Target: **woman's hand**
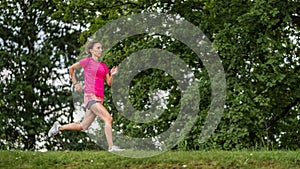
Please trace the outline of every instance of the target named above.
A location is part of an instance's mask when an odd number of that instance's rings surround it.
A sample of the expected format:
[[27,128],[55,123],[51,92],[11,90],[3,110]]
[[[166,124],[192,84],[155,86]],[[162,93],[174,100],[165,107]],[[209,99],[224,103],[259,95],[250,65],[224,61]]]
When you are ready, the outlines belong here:
[[110,74],[111,72],[111,75],[114,75],[118,73],[118,66],[114,66],[111,70]]
[[118,68],[119,67],[115,66],[111,69],[110,74],[111,75],[107,74],[106,77],[106,81],[109,87],[110,86],[112,85],[113,77],[114,75],[118,73]]
[[82,85],[80,83],[76,83],[74,86],[76,92],[81,92],[82,90]]

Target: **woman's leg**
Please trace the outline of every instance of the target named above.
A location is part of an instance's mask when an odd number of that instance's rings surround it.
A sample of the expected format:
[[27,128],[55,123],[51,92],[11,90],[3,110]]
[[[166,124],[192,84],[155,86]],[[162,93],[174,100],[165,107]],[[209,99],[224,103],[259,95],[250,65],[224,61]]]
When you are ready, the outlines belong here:
[[112,117],[105,107],[100,103],[94,103],[90,108],[91,111],[97,115],[104,121],[105,125],[105,133],[107,141],[109,147],[110,149],[113,145],[112,132],[112,125],[113,119]]
[[81,125],[83,129],[83,130],[87,130],[91,125],[94,121],[97,116],[96,117],[96,113],[95,115],[91,110],[87,109],[86,114],[86,115],[83,120],[82,119]]
[[95,120],[96,116],[95,114],[91,112],[92,111],[87,109],[86,112],[86,114],[82,122],[80,123],[81,122],[76,122],[60,126],[59,129],[60,131],[67,130],[78,130],[80,131],[88,129],[92,122]]

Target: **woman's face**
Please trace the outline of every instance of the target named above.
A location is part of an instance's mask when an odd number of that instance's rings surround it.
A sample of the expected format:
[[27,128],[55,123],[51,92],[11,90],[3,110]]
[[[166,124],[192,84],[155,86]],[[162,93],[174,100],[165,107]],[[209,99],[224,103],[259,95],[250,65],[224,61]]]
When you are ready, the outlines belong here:
[[98,58],[100,58],[102,54],[102,47],[101,43],[96,43],[90,51],[92,55]]

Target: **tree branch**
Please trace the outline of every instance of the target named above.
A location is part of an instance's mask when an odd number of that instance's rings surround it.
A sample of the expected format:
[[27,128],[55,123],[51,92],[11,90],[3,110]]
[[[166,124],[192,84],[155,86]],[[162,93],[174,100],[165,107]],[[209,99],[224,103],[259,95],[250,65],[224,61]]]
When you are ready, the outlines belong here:
[[300,16],[293,15],[291,16],[292,20],[292,23],[297,26],[300,27]]
[[287,115],[291,109],[299,103],[300,103],[300,99],[299,98],[295,98],[290,104],[288,104],[278,116],[274,116],[269,122],[266,127],[267,130],[271,127],[279,120],[282,118],[284,118],[286,115],[287,117]]

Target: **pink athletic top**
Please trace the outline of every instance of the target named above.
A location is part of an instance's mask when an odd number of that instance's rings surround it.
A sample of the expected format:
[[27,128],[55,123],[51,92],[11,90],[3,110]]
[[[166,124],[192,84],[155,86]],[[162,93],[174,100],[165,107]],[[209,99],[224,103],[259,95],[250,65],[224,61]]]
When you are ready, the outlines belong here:
[[84,92],[86,94],[94,94],[95,96],[104,98],[104,82],[106,78],[106,76],[109,72],[109,70],[106,64],[102,62],[98,62],[93,59],[94,58],[89,57],[88,58],[84,58],[79,61],[80,65],[83,67],[84,71],[84,79],[85,83]]

